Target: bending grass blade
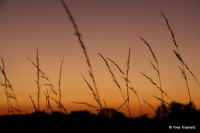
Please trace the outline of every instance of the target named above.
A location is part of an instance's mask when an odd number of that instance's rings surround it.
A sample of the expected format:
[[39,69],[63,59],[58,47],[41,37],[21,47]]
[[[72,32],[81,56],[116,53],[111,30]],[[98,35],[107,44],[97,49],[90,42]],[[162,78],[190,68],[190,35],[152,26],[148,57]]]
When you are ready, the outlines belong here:
[[62,5],[63,5],[63,6],[65,10],[68,15],[71,22],[75,31],[75,35],[76,35],[79,41],[80,45],[80,46],[82,49],[85,56],[86,61],[89,69],[89,76],[90,76],[94,86],[96,95],[97,95],[97,98],[99,102],[99,107],[101,111],[102,107],[102,106],[99,94],[96,83],[92,69],[89,58],[87,52],[86,48],[82,40],[81,35],[79,31],[78,27],[72,14],[68,7],[64,1],[65,0],[60,0]]

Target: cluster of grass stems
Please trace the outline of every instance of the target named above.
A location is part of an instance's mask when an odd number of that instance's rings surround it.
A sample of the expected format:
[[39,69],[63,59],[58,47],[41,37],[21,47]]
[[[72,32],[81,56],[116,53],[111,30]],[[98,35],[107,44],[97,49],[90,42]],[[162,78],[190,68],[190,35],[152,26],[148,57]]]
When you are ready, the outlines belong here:
[[[41,92],[43,92],[46,99],[46,111],[50,113],[54,111],[65,112],[63,113],[68,113],[67,109],[64,106],[62,102],[62,94],[61,87],[62,71],[64,59],[64,56],[62,60],[59,71],[58,88],[53,85],[48,77],[40,67],[38,48],[36,54],[36,62],[29,58],[28,59],[33,65],[36,69],[37,100],[34,100],[30,94],[30,99],[35,110],[36,111],[41,111],[40,105],[41,99]],[[122,104],[115,109],[118,111],[124,106],[126,106],[128,113],[129,117],[131,117],[130,98],[130,90],[134,93],[138,101],[140,108],[141,115],[144,115],[144,113],[140,99],[140,97],[132,83],[129,78],[130,65],[131,57],[131,47],[128,51],[128,56],[126,65],[126,69],[124,72],[121,68],[115,61],[109,58],[104,56],[100,53],[97,53],[104,62],[109,72],[114,83],[117,87],[122,97]],[[90,78],[90,81],[86,79],[84,75],[80,74],[90,90],[95,101],[98,106],[93,105],[86,102],[73,102],[71,103],[82,104],[94,108],[100,111],[104,108],[108,108],[105,101],[100,98],[98,89],[92,67],[89,58],[85,44],[82,39],[82,37],[74,18],[72,14],[64,0],[59,0],[64,8],[75,31],[75,35],[77,36],[79,43],[84,55],[88,69],[88,74]],[[139,36],[142,41],[148,48],[153,58],[153,62],[151,59],[150,62],[151,66],[157,74],[158,79],[158,83],[148,75],[142,72],[140,72],[142,76],[149,80],[160,92],[160,97],[154,95],[153,97],[161,102],[161,105],[170,105],[164,97],[165,96],[171,101],[168,95],[164,90],[162,85],[161,74],[158,60],[150,44],[146,40]],[[18,113],[22,112],[17,99],[14,93],[13,87],[7,77],[5,66],[3,58],[1,58],[2,67],[0,65],[0,69],[4,79],[4,81],[0,80],[0,84],[4,89],[5,94],[7,99],[8,113],[15,114],[13,113]],[[192,102],[188,80],[188,76],[186,73],[187,70],[200,87],[200,84],[197,78],[185,62],[180,53],[179,46],[176,41],[174,32],[170,26],[168,20],[161,11],[161,15],[165,21],[172,38],[175,49],[173,51],[176,57],[182,66],[178,66],[186,83],[187,90],[189,98],[189,102]],[[114,73],[110,65],[111,64],[116,67],[121,77],[125,84],[125,88],[121,87],[119,81],[116,77],[116,73]],[[156,109],[148,102],[143,98],[144,103],[148,105],[155,113]],[[57,106],[56,110],[51,106],[53,101]],[[49,87],[43,91],[43,86]],[[104,106],[102,105],[103,100]]]
[[[44,94],[46,98],[46,106],[47,112],[53,112],[53,108],[52,108],[50,100],[55,102],[57,105],[58,111],[60,112],[65,111],[63,112],[68,113],[66,109],[62,103],[62,97],[61,84],[62,70],[64,58],[64,56],[61,62],[59,73],[58,85],[58,89],[56,89],[48,77],[43,71],[40,67],[39,59],[39,55],[38,50],[37,48],[36,61],[36,63],[32,60],[29,58],[28,59],[33,65],[36,69],[37,70],[36,74],[37,78],[36,82],[37,86],[37,106],[35,103],[31,95],[29,95],[32,102],[33,106],[35,110],[36,111],[40,111],[40,95],[42,87],[41,83],[41,79],[45,79],[43,80],[47,83],[42,84],[48,87],[48,90],[47,88],[45,93],[44,91]],[[52,95],[50,95],[49,91],[51,91]]]
[[1,81],[1,78],[0,81],[0,86],[2,86],[4,90],[6,96],[7,104],[7,110],[9,114],[21,113],[22,111],[19,104],[14,92],[14,90],[8,78],[6,73],[5,64],[3,59],[1,56],[1,60],[2,66],[0,66],[0,70],[3,76],[4,80],[5,81]]

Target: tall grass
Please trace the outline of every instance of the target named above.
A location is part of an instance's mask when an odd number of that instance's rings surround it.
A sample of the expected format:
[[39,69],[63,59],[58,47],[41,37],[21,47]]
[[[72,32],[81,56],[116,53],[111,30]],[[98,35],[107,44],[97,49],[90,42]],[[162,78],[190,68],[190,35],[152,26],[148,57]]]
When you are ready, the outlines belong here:
[[121,106],[123,106],[125,103],[129,114],[129,116],[131,116],[130,107],[128,103],[129,99],[129,95],[127,90],[127,94],[128,94],[126,99],[125,96],[119,83],[118,80],[117,80],[115,75],[111,69],[111,68],[106,59],[102,54],[98,53],[98,54],[104,61],[107,67],[107,68],[109,71],[111,75],[111,79],[112,78],[114,83],[115,83],[118,88],[119,89],[124,101],[123,103],[120,107],[121,109]]
[[60,113],[62,110],[61,106],[62,104],[62,96],[61,85],[62,71],[63,66],[64,56],[61,62],[59,74],[58,86],[59,96],[59,101],[58,99],[59,103],[60,106],[59,107],[60,109]]
[[141,73],[143,76],[149,80],[150,80],[150,82],[160,90],[161,96],[161,102],[164,103],[165,103],[164,100],[163,94],[165,94],[168,98],[168,96],[163,90],[161,80],[161,76],[159,66],[158,59],[156,57],[154,52],[153,51],[153,50],[148,42],[141,37],[140,38],[146,45],[149,49],[149,50],[151,53],[151,54],[153,57],[155,63],[153,63],[150,59],[150,63],[152,67],[156,72],[158,76],[159,85],[157,85],[157,83],[151,78],[145,74],[143,73]]
[[37,106],[39,112],[40,110],[40,93],[41,89],[40,82],[40,70],[39,59],[38,55],[39,57],[38,52],[38,48],[37,50],[36,54],[37,52],[36,57],[36,62],[37,68],[36,66],[37,70],[37,74],[36,72],[37,76],[37,81],[36,79],[37,89],[38,90],[37,94],[38,98],[37,96],[38,100],[37,98],[37,104],[38,108]]
[[2,66],[0,66],[0,69],[4,79],[4,82],[0,80],[0,87],[1,85],[4,89],[5,95],[6,93],[7,105],[7,110],[9,114],[21,113],[22,111],[19,104],[14,92],[14,90],[7,76],[6,71],[5,64],[3,59],[1,56],[1,60]]
[[[61,82],[62,73],[62,69],[64,58],[64,56],[61,62],[59,73],[58,85],[58,89],[56,89],[48,77],[42,70],[39,65],[39,61],[38,48],[37,50],[36,59],[36,63],[32,60],[29,57],[28,59],[33,65],[37,70],[36,77],[37,75],[36,85],[37,83],[37,103],[37,107],[31,95],[29,95],[30,98],[32,103],[35,110],[36,111],[40,111],[40,99],[41,85],[40,80],[43,79],[46,83],[43,84],[43,85],[48,87],[48,88],[44,94],[46,98],[47,111],[48,110],[53,111],[51,105],[50,100],[54,101],[57,105],[57,109],[58,108],[60,112],[63,111],[66,113],[68,113],[66,109],[62,103],[61,99],[62,99]],[[49,95],[49,90],[51,91],[53,95]]]
[[[118,110],[125,105],[126,105],[127,109],[129,113],[129,116],[131,116],[130,103],[129,104],[130,98],[130,94],[129,90],[131,90],[136,95],[141,111],[142,116],[144,114],[142,106],[137,92],[133,85],[129,79],[130,63],[131,51],[131,47],[128,52],[128,57],[127,61],[126,72],[123,71],[117,63],[113,60],[109,58],[103,56],[102,54],[98,53],[100,56],[104,61],[111,75],[111,77],[116,85],[119,89],[124,101],[117,109]],[[116,78],[116,77],[111,68],[108,62],[108,61],[111,62],[119,71],[121,75],[122,73],[122,78],[124,79],[126,87],[126,99],[125,96],[120,85],[119,84],[119,83]]]
[[[86,83],[92,94],[95,101],[99,104],[100,104],[99,98],[98,97],[93,88],[85,78],[83,75],[81,75],[84,80]],[[83,102],[81,102],[81,104],[90,105],[90,104]],[[96,109],[96,107],[92,105],[92,106],[89,107],[95,107]],[[77,103],[79,102],[75,102],[73,103]],[[80,105],[80,102],[79,103]]]
[[[40,79],[40,65],[39,61],[38,48],[36,51],[36,63],[35,63],[30,59],[28,58],[36,68],[37,69],[36,73],[37,79],[36,78],[37,90],[37,105],[35,103],[31,96],[32,95],[29,95],[32,102],[33,106],[34,107],[36,111],[40,111],[40,94],[41,90]],[[37,106],[37,108],[35,107]]]
[[144,103],[146,103],[155,113],[156,111],[156,109],[148,102],[143,98]]
[[189,102],[192,102],[191,94],[190,93],[190,89],[188,81],[188,76],[187,78],[186,70],[188,70],[190,74],[193,78],[194,80],[198,85],[200,88],[200,83],[196,76],[195,74],[194,76],[194,74],[185,62],[182,57],[179,49],[179,46],[176,41],[174,32],[173,31],[170,25],[169,26],[169,22],[167,18],[164,14],[164,13],[161,12],[161,14],[163,18],[164,19],[168,29],[169,30],[173,41],[173,45],[174,45],[176,49],[174,50],[173,48],[173,51],[176,57],[179,61],[181,64],[181,66],[178,66],[186,83],[188,94],[189,98]]
[[129,109],[130,112],[130,99],[129,86],[129,81],[128,83],[129,79],[129,76],[130,64],[131,48],[129,48],[128,55],[127,64],[126,75],[125,80],[126,84],[127,96],[128,101],[127,102]]
[[64,1],[65,0],[60,0],[65,10],[68,15],[71,22],[75,31],[75,35],[77,36],[79,42],[84,54],[89,70],[88,69],[89,75],[93,83],[96,95],[95,99],[97,99],[96,102],[97,100],[97,105],[98,103],[100,110],[102,107],[102,106],[99,94],[97,87],[95,78],[93,73],[92,68],[88,55],[85,44],[83,42],[81,34],[79,31],[78,27],[72,14],[68,7]]
[[[63,57],[59,68],[58,89],[54,86],[48,77],[41,68],[39,57],[39,52],[37,48],[36,52],[36,56],[35,61],[29,58],[28,59],[36,69],[36,78],[37,100],[34,100],[30,94],[29,96],[32,103],[33,107],[37,112],[41,111],[41,107],[40,102],[41,104],[42,91],[46,99],[46,111],[51,113],[56,110],[52,106],[52,102],[58,106],[56,111],[68,113],[62,102],[62,92],[61,85],[63,69],[64,57]],[[101,53],[97,53],[104,61],[113,81],[119,90],[123,99],[122,103],[117,109],[117,111],[121,109],[125,105],[131,118],[130,99],[130,94],[131,90],[136,96],[141,110],[142,116],[144,113],[141,102],[138,94],[135,88],[131,82],[129,78],[130,74],[131,47],[128,52],[128,56],[126,64],[126,69],[124,72],[116,62],[109,58],[104,57]],[[75,31],[75,35],[77,36],[79,43],[84,55],[88,69],[89,76],[92,84],[81,74],[81,75],[87,86],[90,90],[93,97],[98,106],[91,105],[85,102],[72,102],[78,104],[82,104],[102,111],[103,108],[97,86],[95,78],[89,58],[86,47],[82,39],[82,37],[74,18],[71,12],[64,1],[65,0],[60,0],[60,1],[66,12],[69,17],[70,21],[72,24]],[[0,79],[0,86],[2,86],[6,95],[8,113],[14,114],[15,113],[19,113],[22,111],[20,107],[12,86],[7,76],[5,64],[3,58],[1,58],[1,63],[0,67],[1,73],[3,77],[3,80]],[[146,40],[141,37],[139,37],[144,43],[148,48],[154,61],[150,60],[151,67],[157,74],[158,79],[158,83],[148,75],[141,72],[140,73],[154,85],[160,92],[161,98],[153,95],[153,97],[161,102],[162,106],[169,105],[169,104],[164,98],[165,95],[169,100],[168,94],[164,91],[162,86],[160,69],[158,60],[150,44]],[[200,88],[200,83],[195,74],[191,71],[190,67],[186,64],[180,53],[179,46],[176,42],[175,35],[170,26],[168,20],[161,11],[161,14],[165,21],[168,29],[170,32],[175,48],[173,51],[176,57],[181,64],[181,66],[178,66],[186,83],[190,104],[192,101],[188,79],[188,75],[185,73],[188,71]],[[112,63],[118,70],[122,77],[125,82],[125,86],[126,92],[121,89],[123,89],[120,84],[116,77],[116,75],[111,68],[110,63]],[[143,101],[155,112],[156,112],[155,108],[148,102],[143,99]],[[106,102],[103,100],[105,108],[108,108]],[[43,86],[47,86],[47,90],[43,90]]]
[[[161,93],[165,94],[168,98],[169,98],[167,94],[168,93],[166,93],[157,85],[158,84],[154,82],[152,78],[151,78],[145,74],[141,72],[140,72],[143,76],[149,80],[153,85],[161,91]],[[163,99],[159,100],[163,103],[166,103],[162,101],[165,101]]]
[[[136,96],[141,110],[142,116],[144,113],[140,100],[137,92],[131,81],[126,77],[126,75],[117,63],[113,60],[109,58],[106,58],[106,59],[116,66],[116,67],[123,76],[121,77],[125,80],[126,84],[126,87],[128,82],[128,89],[130,89]],[[127,67],[128,69],[126,71],[128,70],[130,66],[129,67],[130,59],[130,50],[132,49],[129,49],[128,59],[127,63]],[[119,109],[126,103],[124,103],[117,109]],[[128,102],[129,97],[127,100]]]

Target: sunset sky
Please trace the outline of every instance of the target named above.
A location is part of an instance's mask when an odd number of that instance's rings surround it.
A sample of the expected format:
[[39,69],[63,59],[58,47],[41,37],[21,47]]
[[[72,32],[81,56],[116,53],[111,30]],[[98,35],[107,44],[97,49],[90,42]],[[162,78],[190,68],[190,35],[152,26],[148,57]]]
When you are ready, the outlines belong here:
[[[113,59],[125,72],[129,48],[131,48],[130,71],[129,79],[133,84],[141,100],[144,112],[151,115],[154,112],[143,102],[142,97],[155,107],[160,103],[153,96],[160,97],[160,91],[156,88],[144,77],[139,73],[142,72],[148,75],[158,83],[158,78],[155,71],[148,60],[153,59],[148,48],[141,40],[139,36],[143,37],[151,46],[154,51],[159,63],[162,85],[164,90],[173,101],[177,101],[183,103],[188,103],[189,99],[185,82],[178,67],[180,63],[174,55],[173,51],[174,47],[171,35],[163,18],[161,12],[165,14],[173,31],[180,50],[181,55],[196,76],[200,78],[200,0],[175,0],[171,1],[163,0],[103,0],[65,0],[73,15],[80,31],[89,56],[101,99],[104,99],[108,107],[117,108],[124,102],[119,90],[112,80],[109,72],[104,62],[97,53]],[[41,68],[56,87],[58,86],[59,70],[62,59],[64,55],[64,60],[62,78],[62,97],[63,103],[68,110],[87,109],[92,109],[83,105],[73,104],[71,102],[86,102],[97,106],[89,89],[81,76],[82,73],[88,81],[92,83],[88,74],[88,67],[78,40],[74,33],[76,33],[62,5],[59,0],[0,0],[0,56],[4,59],[7,75],[13,87],[16,96],[22,109],[31,112],[34,110],[29,95],[30,94],[36,102],[37,96],[36,73],[36,69],[27,58],[30,58],[35,61],[36,55],[36,50],[38,47],[40,64]],[[200,87],[187,72],[192,100],[199,109],[200,107]],[[6,97],[2,86],[0,88],[0,113],[7,113]],[[135,95],[131,92],[131,110],[133,115],[139,115],[139,106]],[[114,66],[110,64],[125,93],[125,84],[120,74]],[[41,104],[45,104],[44,93],[48,87],[42,86],[41,95]],[[126,107],[123,107],[120,111],[127,113]],[[3,82],[3,77],[0,73],[0,78]],[[41,85],[47,82],[41,81]],[[166,97],[166,101],[170,102]]]

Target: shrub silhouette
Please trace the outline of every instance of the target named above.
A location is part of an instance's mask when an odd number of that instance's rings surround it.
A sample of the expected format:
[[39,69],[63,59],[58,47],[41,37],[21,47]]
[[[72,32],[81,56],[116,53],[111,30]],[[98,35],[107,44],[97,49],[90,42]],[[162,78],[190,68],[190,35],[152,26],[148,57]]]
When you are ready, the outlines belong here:
[[119,112],[116,110],[112,108],[102,108],[98,114],[98,115],[109,118],[122,118],[122,119],[126,117],[123,113]]
[[155,113],[156,113],[155,119],[156,118],[166,118],[169,112],[168,110],[169,110],[166,105],[167,104],[161,103],[161,105],[157,107],[157,109]]
[[177,120],[178,118],[178,120],[182,119],[187,120],[191,120],[191,119],[193,120],[200,119],[200,111],[196,109],[195,105],[191,102],[190,102],[187,104],[182,104],[178,102],[175,102],[175,101],[171,103],[168,107],[164,104],[163,104],[159,106],[158,107],[156,111],[156,115],[155,118],[165,118]]

